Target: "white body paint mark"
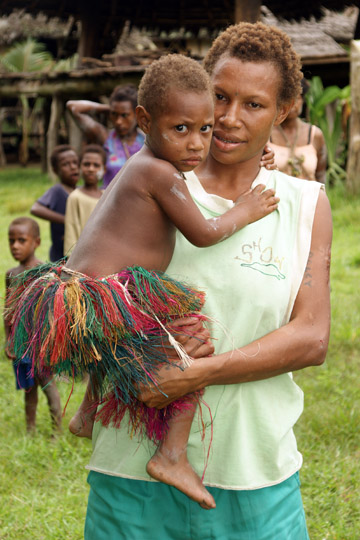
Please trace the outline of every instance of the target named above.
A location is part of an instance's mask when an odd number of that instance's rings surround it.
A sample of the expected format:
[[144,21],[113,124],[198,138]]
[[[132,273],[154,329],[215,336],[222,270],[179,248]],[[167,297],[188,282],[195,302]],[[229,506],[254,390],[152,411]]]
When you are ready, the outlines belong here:
[[185,202],[186,201],[186,197],[175,185],[171,187],[170,191],[177,197],[181,200]]

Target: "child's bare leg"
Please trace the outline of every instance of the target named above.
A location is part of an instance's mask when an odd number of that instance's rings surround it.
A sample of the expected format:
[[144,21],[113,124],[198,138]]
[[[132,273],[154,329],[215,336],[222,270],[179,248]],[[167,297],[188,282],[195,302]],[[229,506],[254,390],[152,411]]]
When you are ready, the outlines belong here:
[[46,396],[48,404],[53,425],[54,431],[58,432],[62,432],[62,413],[61,409],[60,396],[56,385],[54,380],[41,378],[40,381],[43,391]]
[[194,402],[192,409],[183,412],[178,414],[169,421],[169,429],[165,438],[160,444],[155,454],[149,461],[146,468],[149,475],[157,480],[175,487],[197,502],[205,509],[215,508],[216,504],[212,496],[206,489],[199,477],[192,468],[187,458],[187,449],[188,439],[196,407]]
[[89,379],[83,400],[75,414],[70,421],[69,426],[70,432],[79,437],[85,437],[91,439],[96,409],[93,407],[94,401],[92,397],[93,393],[92,392],[91,382]]
[[24,391],[25,413],[26,429],[28,433],[34,433],[36,426],[36,415],[38,400],[38,393],[37,384],[36,381],[34,385],[28,390]]

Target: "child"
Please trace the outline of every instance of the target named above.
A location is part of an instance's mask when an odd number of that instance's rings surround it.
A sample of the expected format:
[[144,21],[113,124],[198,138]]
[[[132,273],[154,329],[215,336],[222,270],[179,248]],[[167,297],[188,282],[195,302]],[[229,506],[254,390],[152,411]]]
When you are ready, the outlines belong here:
[[[36,413],[38,398],[38,386],[40,385],[46,395],[54,427],[57,431],[61,431],[61,414],[60,397],[54,381],[42,376],[31,377],[31,359],[24,357],[19,362],[9,353],[7,345],[5,350],[9,359],[14,360],[13,364],[16,380],[16,388],[25,390],[25,410],[26,428],[28,433],[32,433],[35,431],[36,419]],[[35,257],[35,250],[40,244],[40,231],[37,222],[31,218],[25,217],[21,217],[12,221],[9,227],[8,231],[10,250],[14,259],[20,264],[6,272],[6,294],[8,292],[12,279],[29,268],[32,268],[42,263]],[[10,334],[10,326],[9,322],[5,317],[5,334],[7,340]]]
[[186,444],[198,397],[187,396],[161,411],[147,408],[136,399],[137,383],[156,382],[156,367],[169,360],[162,348],[167,336],[165,325],[168,321],[198,312],[203,304],[203,294],[162,274],[170,262],[174,248],[176,227],[194,244],[200,247],[210,246],[276,209],[278,201],[273,191],[259,186],[241,196],[234,207],[223,215],[206,220],[192,200],[185,183],[183,173],[192,170],[205,159],[211,142],[214,110],[214,101],[211,83],[206,73],[197,62],[181,55],[170,55],[152,63],[145,73],[139,88],[139,104],[136,111],[138,124],[146,135],[146,145],[129,160],[109,186],[96,207],[67,263],[38,279],[32,290],[38,289],[39,298],[23,298],[15,319],[22,325],[25,308],[31,315],[33,308],[50,310],[50,325],[40,317],[39,332],[43,332],[43,341],[34,331],[32,340],[43,351],[47,344],[47,356],[43,354],[42,364],[49,369],[60,359],[61,369],[76,372],[79,366],[90,374],[90,385],[78,413],[72,420],[70,429],[84,435],[86,430],[81,419],[83,415],[90,425],[89,396],[99,391],[100,396],[106,394],[107,384],[112,390],[105,397],[97,416],[103,423],[118,425],[125,413],[129,416],[130,428],[160,442],[156,455],[148,462],[147,471],[152,477],[175,486],[207,509],[215,507],[215,502],[187,461]]
[[70,193],[66,203],[65,222],[64,253],[67,255],[73,248],[79,238],[81,232],[95,207],[103,192],[98,186],[104,175],[106,160],[106,152],[100,145],[94,144],[85,146],[80,161],[80,173],[84,181],[84,185]]
[[56,261],[64,257],[64,219],[67,199],[69,195],[74,189],[79,179],[79,159],[74,149],[68,145],[60,145],[54,148],[50,158],[54,172],[58,175],[60,182],[49,189],[34,203],[31,209],[31,214],[51,222],[51,238],[52,244],[50,250],[50,261]]

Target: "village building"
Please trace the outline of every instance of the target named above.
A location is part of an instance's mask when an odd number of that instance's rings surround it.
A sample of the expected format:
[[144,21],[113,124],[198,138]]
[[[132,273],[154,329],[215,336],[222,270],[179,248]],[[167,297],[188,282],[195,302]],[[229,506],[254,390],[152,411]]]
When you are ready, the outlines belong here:
[[[319,74],[325,85],[335,84],[342,87],[349,83],[349,46],[354,37],[359,37],[359,9],[350,2],[303,2],[292,0],[286,3],[274,0],[262,3],[258,1],[249,3],[242,0],[229,1],[183,2],[176,5],[168,2],[138,2],[135,7],[118,2],[108,2],[104,3],[62,0],[56,5],[50,0],[34,0],[31,4],[32,14],[24,12],[27,2],[0,0],[0,28],[4,28],[0,48],[22,38],[32,36],[46,44],[55,58],[60,59],[77,52],[77,67],[68,71],[49,70],[41,73],[3,73],[0,82],[0,101],[2,109],[15,101],[20,94],[32,98],[43,96],[42,125],[40,130],[41,146],[44,150],[43,166],[46,170],[47,158],[54,146],[66,138],[78,148],[80,144],[81,135],[69,116],[65,114],[64,105],[68,99],[105,99],[116,85],[130,82],[138,83],[148,63],[166,52],[181,52],[202,60],[211,42],[225,26],[240,20],[260,20],[266,24],[277,26],[288,34],[302,59],[304,73],[307,79]],[[29,21],[27,25],[14,21],[21,16]],[[336,12],[321,5],[336,8]],[[14,7],[23,10],[14,13]]]

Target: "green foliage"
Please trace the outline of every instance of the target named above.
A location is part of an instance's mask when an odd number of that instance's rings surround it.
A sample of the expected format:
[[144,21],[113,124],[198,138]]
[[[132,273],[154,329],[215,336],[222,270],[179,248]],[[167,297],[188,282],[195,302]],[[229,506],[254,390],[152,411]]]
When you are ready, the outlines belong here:
[[[360,477],[359,458],[360,438],[359,421],[360,399],[359,372],[360,362],[360,198],[346,194],[341,184],[329,190],[334,222],[334,239],[331,277],[332,323],[330,345],[326,363],[320,367],[309,368],[294,374],[295,380],[305,392],[305,410],[296,427],[298,446],[304,457],[304,464],[301,472],[302,492],[311,540],[357,540],[359,536],[360,510]],[[71,436],[67,431],[67,423],[80,402],[84,389],[82,385],[76,385],[64,419],[64,434],[55,440],[51,438],[50,421],[45,396],[39,395],[38,432],[32,439],[25,435],[23,392],[15,390],[14,376],[11,365],[0,350],[0,462],[0,481],[2,497],[0,508],[0,540],[82,540],[88,490],[84,467],[90,458],[91,442]],[[51,186],[50,180],[36,169],[8,168],[0,172],[0,248],[2,255],[0,262],[0,271],[3,277],[6,270],[15,265],[8,248],[7,229],[11,220],[20,215],[28,215],[32,202]],[[41,230],[42,243],[37,252],[39,258],[46,261],[49,247],[49,223],[38,219]],[[58,383],[63,405],[69,395],[70,385],[64,381]],[[0,296],[4,295],[4,279],[0,279]],[[0,340],[4,343],[4,331],[0,324]],[[16,205],[19,200],[21,206],[16,213]]]
[[72,56],[68,58],[64,59],[62,59],[56,62],[53,67],[53,71],[69,71],[73,70],[77,68],[78,62],[79,57],[77,53]]
[[[46,50],[45,45],[29,37],[26,41],[20,42],[15,44],[4,54],[0,57],[0,61],[7,71],[21,73],[25,72],[30,73],[49,71],[68,71],[75,68],[78,60],[78,55],[75,55],[70,58],[55,62],[50,52]],[[37,98],[32,109],[30,108],[29,99],[25,94],[20,94],[19,98],[22,108],[22,139],[19,150],[19,160],[22,165],[26,165],[29,158],[29,134],[31,131],[36,111],[40,109],[43,103],[43,98]]]
[[345,141],[342,123],[342,110],[345,102],[349,102],[350,96],[350,86],[347,86],[342,89],[337,86],[330,86],[324,89],[321,79],[316,75],[311,81],[309,90],[305,96],[306,103],[309,110],[309,118],[311,123],[318,126],[322,130],[327,148],[328,162],[327,179],[333,183],[345,180],[346,174],[344,167],[344,151]]
[[51,53],[47,51],[45,45],[33,39],[29,38],[26,41],[17,43],[12,46],[0,59],[1,62],[9,72],[36,72],[45,70],[51,67],[53,60]]

